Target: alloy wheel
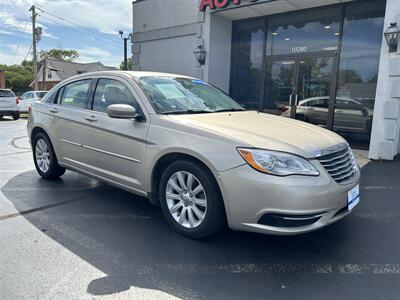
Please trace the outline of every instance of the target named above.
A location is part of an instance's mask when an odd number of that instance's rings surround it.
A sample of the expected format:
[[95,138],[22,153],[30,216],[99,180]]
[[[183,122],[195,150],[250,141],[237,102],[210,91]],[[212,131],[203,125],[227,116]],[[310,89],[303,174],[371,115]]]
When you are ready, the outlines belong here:
[[166,189],[166,200],[169,211],[174,220],[182,226],[186,228],[196,228],[202,223],[206,215],[207,209],[207,199],[205,191],[199,180],[191,173],[184,171],[178,171],[169,178]]
[[50,167],[50,151],[48,146],[45,140],[41,138],[37,140],[35,148],[35,154],[36,162],[40,170],[44,173],[48,172],[48,171]]

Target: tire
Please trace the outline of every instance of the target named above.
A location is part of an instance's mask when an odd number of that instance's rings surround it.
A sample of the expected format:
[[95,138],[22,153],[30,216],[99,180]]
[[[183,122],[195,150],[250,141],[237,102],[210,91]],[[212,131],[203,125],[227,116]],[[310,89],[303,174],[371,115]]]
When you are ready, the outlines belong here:
[[36,169],[38,173],[42,178],[50,180],[57,179],[65,173],[66,169],[60,166],[59,165],[52,145],[47,135],[41,132],[39,132],[34,136],[32,146],[33,154],[33,158]]
[[[208,170],[204,167],[188,160],[180,160],[172,163],[165,169],[161,177],[159,188],[160,202],[163,214],[168,224],[178,233],[186,237],[194,239],[201,239],[213,234],[220,230],[226,223],[226,217],[223,202],[218,185]],[[184,187],[180,184],[179,175],[184,183]],[[174,189],[171,180],[176,188],[181,188],[182,192],[178,192],[179,189]],[[191,175],[191,189],[188,182]],[[169,192],[169,197],[165,194]]]
[[20,113],[18,112],[19,113],[14,113],[12,116],[14,120],[18,120],[20,117]]

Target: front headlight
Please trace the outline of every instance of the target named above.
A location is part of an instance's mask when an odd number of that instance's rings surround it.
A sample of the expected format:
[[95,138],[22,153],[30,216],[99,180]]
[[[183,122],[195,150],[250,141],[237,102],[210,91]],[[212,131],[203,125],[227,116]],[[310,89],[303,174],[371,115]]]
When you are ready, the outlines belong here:
[[255,169],[261,172],[280,176],[297,175],[301,175],[318,176],[319,172],[312,164],[305,159],[301,157],[296,155],[283,152],[274,151],[268,150],[245,148],[238,148],[239,153],[248,164]]

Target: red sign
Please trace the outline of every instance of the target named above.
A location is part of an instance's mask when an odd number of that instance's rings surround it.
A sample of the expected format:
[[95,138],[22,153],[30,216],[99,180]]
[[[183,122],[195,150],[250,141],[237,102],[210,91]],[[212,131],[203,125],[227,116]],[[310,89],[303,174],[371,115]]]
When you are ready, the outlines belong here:
[[205,11],[207,7],[208,7],[213,10],[227,7],[230,3],[232,3],[236,5],[240,5],[241,0],[201,0],[201,2],[199,8],[200,11]]

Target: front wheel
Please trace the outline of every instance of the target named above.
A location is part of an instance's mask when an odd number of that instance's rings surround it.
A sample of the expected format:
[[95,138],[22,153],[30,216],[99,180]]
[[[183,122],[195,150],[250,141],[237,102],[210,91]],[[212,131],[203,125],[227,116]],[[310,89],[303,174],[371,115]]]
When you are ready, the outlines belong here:
[[208,170],[202,166],[193,162],[184,160],[175,162],[168,166],[162,175],[159,188],[159,192],[162,211],[169,225],[177,232],[187,237],[197,239],[206,237],[218,231],[225,223],[225,212],[223,203],[218,186]]
[[45,134],[40,132],[34,136],[32,145],[34,162],[36,169],[40,176],[45,179],[57,179],[65,173],[66,169],[60,166],[59,165],[52,145],[49,139]]

